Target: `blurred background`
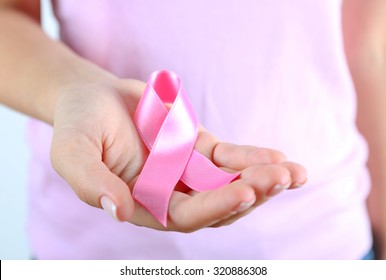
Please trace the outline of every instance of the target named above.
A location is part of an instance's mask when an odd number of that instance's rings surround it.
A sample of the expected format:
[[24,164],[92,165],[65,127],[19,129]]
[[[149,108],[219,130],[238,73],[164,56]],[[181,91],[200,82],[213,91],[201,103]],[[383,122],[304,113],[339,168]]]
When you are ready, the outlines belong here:
[[[27,199],[26,187],[27,169],[29,154],[25,137],[28,118],[1,105],[0,106],[0,259],[30,259],[32,256],[29,249],[25,229],[26,229]],[[58,25],[52,13],[50,0],[41,0],[42,6],[42,25],[45,31],[54,39],[58,39]]]

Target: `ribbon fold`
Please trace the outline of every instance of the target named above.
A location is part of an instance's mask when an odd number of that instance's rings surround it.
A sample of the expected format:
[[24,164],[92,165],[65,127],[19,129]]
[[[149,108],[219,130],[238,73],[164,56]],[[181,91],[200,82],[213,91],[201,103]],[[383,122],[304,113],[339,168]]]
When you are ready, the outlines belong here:
[[[176,74],[170,71],[163,70],[154,72],[150,77],[145,90],[138,105],[134,118],[134,122],[141,137],[150,152],[133,190],[133,197],[147,209],[163,226],[167,227],[167,217],[169,202],[173,191],[179,180],[195,191],[203,191],[215,189],[227,184],[236,178],[239,174],[230,174],[218,168],[207,158],[198,152],[194,148],[198,133],[198,120],[183,88],[180,80]],[[165,107],[165,103],[173,104],[169,110]]]

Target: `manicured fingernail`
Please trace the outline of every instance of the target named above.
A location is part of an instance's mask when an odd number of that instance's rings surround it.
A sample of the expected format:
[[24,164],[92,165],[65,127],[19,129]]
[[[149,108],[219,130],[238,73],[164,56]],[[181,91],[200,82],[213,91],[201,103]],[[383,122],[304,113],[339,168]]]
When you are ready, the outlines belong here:
[[245,202],[240,203],[239,207],[236,209],[236,213],[240,213],[245,211],[247,210],[255,203],[256,199],[254,197],[252,200]]
[[113,218],[117,221],[119,221],[117,217],[117,207],[113,201],[107,196],[102,196],[100,200],[101,205],[104,210]]
[[289,188],[290,184],[291,183],[284,185],[279,185],[279,184],[274,186],[274,187],[267,192],[267,196],[270,197],[272,197],[276,195],[282,191]]

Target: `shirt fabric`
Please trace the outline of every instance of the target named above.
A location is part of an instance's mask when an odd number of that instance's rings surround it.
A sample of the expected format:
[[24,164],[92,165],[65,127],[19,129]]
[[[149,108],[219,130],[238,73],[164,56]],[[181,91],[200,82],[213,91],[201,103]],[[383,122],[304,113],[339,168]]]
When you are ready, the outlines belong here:
[[104,211],[89,206],[79,200],[71,189],[53,170],[50,164],[49,155],[52,128],[37,121],[30,121],[29,138],[32,152],[29,183],[29,223],[28,228],[32,250],[38,259],[360,259],[371,247],[371,233],[365,202],[370,183],[366,167],[367,147],[355,124],[356,110],[356,97],[344,54],[341,27],[341,1],[335,0],[278,0],[212,1],[99,0],[91,1],[59,0],[54,2],[55,12],[61,26],[61,39],[77,53],[120,77],[146,80],[155,69],[169,69],[178,73],[202,124],[212,133],[224,141],[273,148],[284,152],[289,160],[301,163],[308,169],[308,183],[300,189],[283,192],[231,226],[214,229],[205,229],[189,234],[162,232],[114,221]]

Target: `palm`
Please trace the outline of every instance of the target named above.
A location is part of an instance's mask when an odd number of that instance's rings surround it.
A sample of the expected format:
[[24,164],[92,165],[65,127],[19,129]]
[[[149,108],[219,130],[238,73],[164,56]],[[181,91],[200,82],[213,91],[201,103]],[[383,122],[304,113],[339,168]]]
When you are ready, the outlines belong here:
[[[141,205],[132,200],[129,190],[132,189],[146,159],[148,152],[139,137],[132,121],[132,117],[144,85],[137,81],[123,81],[120,85],[113,87],[88,86],[71,90],[58,101],[55,122],[55,131],[52,149],[53,166],[69,183],[81,199],[93,206],[100,207],[99,199],[104,193],[113,198],[118,207],[117,217],[121,220],[128,220],[132,223],[153,228],[164,229]],[[222,225],[233,221],[244,215],[248,211],[236,212],[240,206],[252,201],[255,207],[265,201],[267,192],[275,185],[285,185],[289,183],[303,183],[306,179],[304,169],[296,164],[285,162],[281,153],[272,150],[222,143],[201,128],[196,144],[196,149],[223,168],[241,172],[240,178],[228,185],[215,190],[199,193],[191,191],[180,183],[171,196],[168,217],[168,230],[191,231],[204,227]]]

